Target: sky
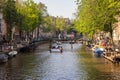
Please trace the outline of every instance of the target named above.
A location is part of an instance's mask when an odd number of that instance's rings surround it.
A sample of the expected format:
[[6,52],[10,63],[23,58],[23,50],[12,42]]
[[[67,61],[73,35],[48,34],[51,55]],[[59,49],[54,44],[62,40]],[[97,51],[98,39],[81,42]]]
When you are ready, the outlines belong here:
[[51,16],[55,16],[56,17],[57,16],[66,18],[70,18],[70,19],[74,18],[73,13],[77,12],[76,11],[76,5],[74,1],[75,0],[34,0],[34,2],[39,3],[37,2],[41,2],[47,6],[47,10],[48,12]]

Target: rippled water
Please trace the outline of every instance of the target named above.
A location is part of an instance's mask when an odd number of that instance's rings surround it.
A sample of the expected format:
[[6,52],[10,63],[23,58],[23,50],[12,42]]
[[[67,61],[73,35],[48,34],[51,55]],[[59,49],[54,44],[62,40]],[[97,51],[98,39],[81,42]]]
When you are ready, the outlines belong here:
[[64,48],[63,54],[58,53],[60,52],[49,53],[48,48],[48,44],[46,44],[38,47],[35,52],[31,53],[18,54],[16,57],[8,61],[7,63],[3,64],[0,65],[0,80],[120,80],[120,67],[119,65],[115,65],[107,60],[101,57],[97,57],[92,54],[90,50],[86,52],[84,47],[81,47],[81,44],[74,44],[72,50],[70,44],[63,44],[63,50]]

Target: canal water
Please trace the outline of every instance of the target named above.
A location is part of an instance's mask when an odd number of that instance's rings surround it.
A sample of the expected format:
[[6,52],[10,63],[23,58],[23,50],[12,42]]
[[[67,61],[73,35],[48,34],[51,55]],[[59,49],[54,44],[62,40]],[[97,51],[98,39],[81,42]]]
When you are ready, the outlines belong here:
[[34,52],[30,53],[20,53],[15,57],[11,59],[6,63],[4,64],[0,64],[0,80],[120,80],[120,65],[111,63],[111,62],[107,60],[102,57],[95,56],[91,51],[87,50],[80,44],[73,44],[73,48],[72,49],[70,44],[62,44],[63,46],[63,53],[61,54],[58,52],[49,53],[49,48],[48,44],[43,44],[45,45],[40,45]]

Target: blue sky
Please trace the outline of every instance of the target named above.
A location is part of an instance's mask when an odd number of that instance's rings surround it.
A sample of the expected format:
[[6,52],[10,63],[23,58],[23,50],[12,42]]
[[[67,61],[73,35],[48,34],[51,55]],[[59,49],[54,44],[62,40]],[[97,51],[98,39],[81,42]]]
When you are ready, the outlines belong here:
[[75,0],[33,0],[37,3],[40,2],[44,3],[47,7],[48,13],[53,16],[61,16],[67,18],[74,18],[73,13],[77,12],[76,11],[76,5],[74,1]]

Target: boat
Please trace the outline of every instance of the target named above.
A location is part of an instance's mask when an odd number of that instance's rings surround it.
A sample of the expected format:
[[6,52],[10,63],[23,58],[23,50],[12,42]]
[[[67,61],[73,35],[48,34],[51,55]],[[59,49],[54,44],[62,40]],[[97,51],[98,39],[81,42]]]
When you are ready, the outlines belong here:
[[24,53],[25,52],[29,52],[30,50],[29,46],[27,45],[28,46],[21,47],[19,50],[19,51]]
[[61,45],[62,43],[59,41],[56,42],[57,45]]
[[68,43],[73,44],[76,42],[73,40]]
[[97,45],[96,45],[92,47],[92,51],[95,53],[100,54],[104,52],[104,48],[102,48]]
[[58,52],[62,53],[63,51],[63,49],[61,45],[53,45],[52,47],[51,45],[50,52],[50,53],[53,52]]
[[13,57],[17,55],[18,52],[16,51],[10,51],[8,54],[9,57]]
[[8,61],[8,55],[4,53],[0,53],[0,63],[4,63]]
[[99,55],[103,54],[104,50],[103,48],[97,48],[94,50],[94,54],[95,52],[98,56]]

